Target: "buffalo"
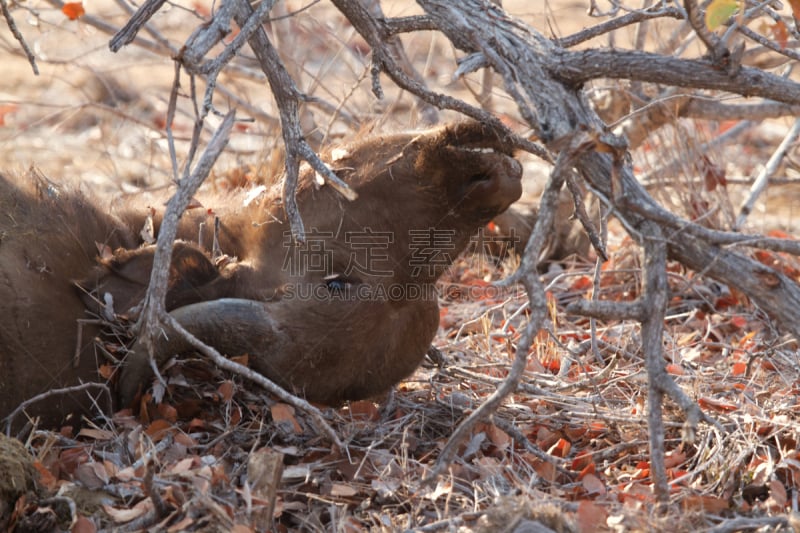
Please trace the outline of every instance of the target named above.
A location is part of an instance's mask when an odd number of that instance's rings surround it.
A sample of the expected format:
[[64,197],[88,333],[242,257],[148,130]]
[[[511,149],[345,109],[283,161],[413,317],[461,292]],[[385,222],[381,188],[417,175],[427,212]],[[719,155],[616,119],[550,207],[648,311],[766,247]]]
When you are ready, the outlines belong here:
[[[199,198],[205,208],[188,211],[182,218],[172,260],[166,304],[170,313],[189,331],[227,356],[248,355],[250,367],[287,389],[310,400],[331,405],[381,394],[416,369],[433,340],[439,320],[435,283],[480,228],[520,198],[522,168],[504,138],[484,125],[468,121],[427,131],[367,137],[325,152],[323,159],[358,195],[352,202],[344,198],[308,167],[301,174],[296,200],[307,230],[303,243],[292,240],[277,183],[258,196],[248,190]],[[5,372],[0,379],[0,417],[5,416],[22,400],[51,389],[97,380],[99,356],[92,341],[100,326],[85,320],[79,336],[79,320],[92,315],[136,314],[147,286],[155,247],[140,244],[140,230],[151,218],[157,234],[161,216],[151,199],[135,198],[107,208],[79,192],[60,191],[48,185],[20,185],[17,180],[1,179],[0,193],[3,215],[0,221],[0,304],[5,318],[0,337],[0,355]],[[125,359],[117,384],[120,405],[129,405],[153,377],[148,353],[137,343]],[[43,406],[30,406],[27,413],[59,416],[86,402],[85,392],[55,396]],[[180,336],[168,331],[155,348],[156,364],[190,348]]]

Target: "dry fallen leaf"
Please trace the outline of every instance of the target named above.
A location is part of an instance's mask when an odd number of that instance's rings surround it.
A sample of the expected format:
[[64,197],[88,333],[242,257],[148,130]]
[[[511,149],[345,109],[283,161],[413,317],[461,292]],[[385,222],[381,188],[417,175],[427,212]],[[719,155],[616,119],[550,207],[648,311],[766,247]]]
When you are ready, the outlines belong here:
[[137,518],[152,510],[153,508],[153,504],[149,497],[142,500],[132,507],[125,509],[120,509],[104,504],[102,505],[103,509],[114,522],[119,523],[123,523],[128,522]]
[[578,503],[577,516],[577,522],[579,533],[593,533],[603,531],[607,531],[607,524],[608,516],[606,508],[589,500],[582,500]]
[[271,414],[273,419],[276,423],[285,423],[297,434],[302,433],[302,428],[294,415],[295,411],[293,407],[287,404],[281,403],[276,403],[270,407]]
[[62,13],[67,16],[71,20],[75,20],[85,14],[85,10],[82,2],[65,2],[62,7]]
[[606,490],[605,486],[601,480],[594,474],[588,473],[582,477],[581,482],[583,487],[588,494],[595,495],[606,495]]

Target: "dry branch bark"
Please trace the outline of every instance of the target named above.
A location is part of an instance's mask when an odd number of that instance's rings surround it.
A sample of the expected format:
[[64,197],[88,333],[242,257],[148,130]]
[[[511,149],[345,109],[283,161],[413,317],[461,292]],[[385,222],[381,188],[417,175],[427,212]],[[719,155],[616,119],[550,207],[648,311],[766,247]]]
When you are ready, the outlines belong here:
[[[503,76],[507,92],[514,97],[522,116],[552,151],[560,152],[581,134],[597,139],[597,144],[616,151],[617,141],[607,136],[601,121],[588,105],[580,89],[583,82],[596,77],[620,78],[730,91],[745,95],[759,95],[793,105],[800,103],[800,85],[755,69],[743,68],[725,72],[717,69],[711,61],[667,58],[644,53],[597,50],[569,52],[559,48],[536,31],[509,17],[496,6],[477,0],[466,0],[458,4],[441,0],[417,0],[430,18],[456,47],[468,54],[482,54],[487,62]],[[667,293],[664,252],[693,269],[743,290],[760,306],[773,315],[789,331],[800,339],[800,288],[785,276],[744,256],[708,243],[695,236],[683,234],[676,240],[677,227],[670,232],[648,218],[649,213],[666,214],[636,181],[628,157],[620,151],[612,155],[593,150],[575,156],[574,166],[593,188],[609,198],[644,246],[648,268],[645,300],[655,305],[666,301]],[[644,351],[647,356],[651,398],[651,458],[657,494],[660,502],[666,502],[669,494],[663,463],[663,428],[660,424],[660,398],[663,392],[673,397],[693,419],[699,418],[697,407],[687,403],[666,372],[661,354],[661,323],[657,310],[655,316],[640,317],[646,334]],[[680,221],[684,230],[695,227],[689,221]],[[521,269],[533,267],[523,262]]]
[[[501,130],[510,142],[556,163],[535,230],[519,270],[509,281],[522,281],[531,301],[531,319],[517,347],[517,355],[507,381],[457,430],[440,457],[433,473],[440,473],[451,459],[459,442],[482,416],[490,414],[519,383],[531,342],[544,320],[546,305],[536,270],[541,241],[552,220],[553,199],[566,173],[575,168],[597,194],[605,198],[645,250],[646,270],[643,297],[637,303],[606,309],[588,304],[583,308],[588,314],[615,313],[616,318],[635,318],[641,322],[650,383],[651,458],[658,499],[665,502],[669,494],[663,462],[663,430],[660,413],[661,395],[668,394],[687,412],[690,422],[701,418],[698,409],[663,370],[662,346],[663,309],[667,296],[665,264],[667,255],[692,269],[740,289],[796,337],[800,338],[800,290],[791,279],[727,247],[742,240],[712,232],[671,214],[653,200],[635,178],[623,142],[609,134],[581,91],[583,83],[600,77],[719,91],[768,99],[767,105],[781,104],[785,110],[800,105],[800,84],[755,68],[740,66],[718,38],[705,32],[695,0],[685,1],[692,25],[708,47],[711,58],[685,59],[637,51],[592,49],[580,51],[567,50],[562,45],[576,40],[554,41],[506,14],[500,7],[484,0],[417,0],[427,15],[390,20],[374,17],[358,0],[331,0],[372,47],[374,92],[381,95],[377,73],[384,72],[397,84],[433,106],[456,110]],[[548,149],[514,136],[495,116],[450,96],[429,91],[420,78],[407,71],[402,55],[393,44],[393,36],[400,32],[437,28],[468,58],[456,72],[463,73],[489,66],[501,77],[505,90],[517,103],[519,113]],[[348,192],[319,160],[303,138],[298,119],[298,102],[304,99],[262,28],[258,26],[248,38],[279,105],[287,154],[284,199],[295,237],[302,240],[303,228],[294,200],[299,160],[304,158],[346,196]],[[142,17],[132,21],[111,47],[129,41],[152,13],[141,9]],[[243,28],[254,11],[245,0],[236,0],[234,19]],[[626,23],[651,17],[638,13]],[[150,0],[145,7],[159,6],[160,0]],[[674,18],[682,14],[674,10],[663,14]],[[797,248],[787,242],[785,249]]]
[[[305,139],[300,128],[299,109],[298,102],[303,96],[297,88],[263,28],[259,27],[247,40],[268,80],[279,109],[283,136],[286,151],[285,156],[286,179],[284,183],[283,198],[285,209],[290,222],[293,236],[298,241],[304,241],[305,230],[298,209],[295,197],[295,192],[299,176],[300,159],[306,160],[328,183],[348,199],[355,199],[353,191],[343,182],[324,164]],[[236,9],[234,18],[240,27],[244,26],[253,13],[253,9],[249,3],[243,0],[236,0]]]

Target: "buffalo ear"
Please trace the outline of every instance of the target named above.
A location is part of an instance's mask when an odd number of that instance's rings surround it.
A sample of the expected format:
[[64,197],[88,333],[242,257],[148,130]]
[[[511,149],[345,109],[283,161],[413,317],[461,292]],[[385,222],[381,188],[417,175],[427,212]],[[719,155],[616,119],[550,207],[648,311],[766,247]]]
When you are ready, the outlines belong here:
[[[150,280],[156,246],[147,246],[134,250],[118,249],[110,259],[103,260],[93,268],[85,279],[75,282],[85,306],[93,313],[111,319],[110,313],[125,314],[142,302]],[[192,300],[191,293],[219,277],[219,271],[203,250],[196,245],[179,241],[174,244],[168,284],[167,309],[177,307],[173,300]]]

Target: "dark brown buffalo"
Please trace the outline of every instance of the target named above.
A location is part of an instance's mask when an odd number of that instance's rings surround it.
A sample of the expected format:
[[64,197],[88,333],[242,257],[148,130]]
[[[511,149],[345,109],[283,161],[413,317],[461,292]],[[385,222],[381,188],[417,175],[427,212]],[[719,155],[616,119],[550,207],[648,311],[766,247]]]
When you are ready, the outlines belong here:
[[[210,245],[214,214],[222,220],[218,235],[222,252],[236,258],[217,268],[198,244],[178,243],[172,265],[167,305],[181,325],[228,356],[248,353],[251,368],[308,399],[330,404],[382,393],[417,368],[436,332],[439,316],[434,283],[480,227],[505,209],[521,195],[521,167],[503,141],[482,125],[467,123],[420,133],[379,136],[334,149],[325,157],[332,169],[359,194],[352,203],[318,180],[310,169],[302,174],[296,198],[307,230],[305,245],[293,245],[279,196],[273,191],[244,207],[245,193],[203,201],[205,208],[184,214],[179,234],[182,239],[196,241],[201,223],[205,223],[204,245]],[[79,250],[84,261],[53,273],[49,281],[58,288],[59,309],[48,309],[50,320],[61,325],[50,334],[40,325],[37,335],[3,337],[0,349],[15,369],[26,365],[6,349],[14,343],[37,347],[32,357],[51,367],[68,367],[75,341],[75,321],[84,314],[70,280],[82,277],[83,298],[93,312],[127,313],[140,302],[148,280],[153,247],[132,249],[131,236],[141,227],[145,211],[128,203],[102,225],[102,214],[79,196],[50,201],[50,210],[60,212],[62,231],[75,233],[74,242],[57,244],[69,255]],[[41,315],[22,309],[32,296],[42,308],[57,289],[37,291],[11,277],[0,296],[5,315],[12,306],[23,323],[36,322]],[[147,354],[138,344],[128,356],[119,384],[121,403],[128,404],[152,376]],[[94,357],[81,357],[82,366],[55,380],[18,387],[19,394],[2,391],[2,416],[19,400],[51,387],[94,379]],[[15,233],[44,230],[42,200],[26,196],[22,208],[34,212]],[[22,270],[23,238],[17,237],[8,255],[0,243],[0,268]],[[157,363],[188,348],[178,336],[171,333],[156,350]],[[91,270],[95,241],[128,248]],[[34,241],[34,255],[45,258],[57,235],[47,234]],[[83,203],[89,216],[68,206]],[[13,218],[20,205],[7,207]],[[99,229],[81,228],[90,222]],[[10,187],[7,196],[20,195]]]
[[[137,246],[127,228],[81,194],[61,192],[41,178],[31,175],[12,179],[0,175],[0,419],[4,418],[24,400],[53,389],[77,384],[83,381],[99,381],[97,373],[98,361],[93,346],[97,326],[86,325],[78,347],[78,319],[89,318],[72,280],[83,277],[96,262],[99,245],[113,248]],[[29,415],[72,412],[75,408],[89,404],[86,391],[52,396],[27,411]],[[76,347],[80,356],[75,362]]]

